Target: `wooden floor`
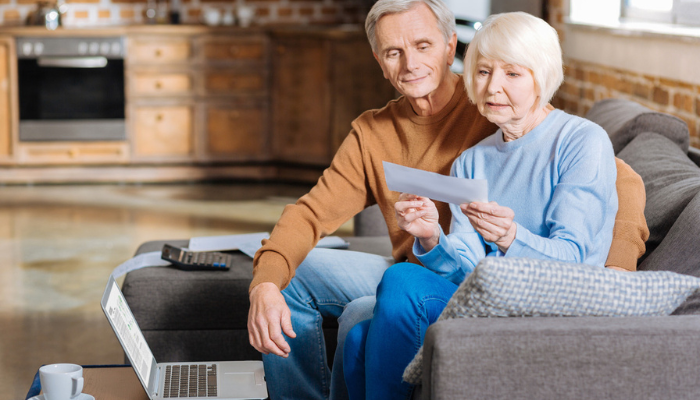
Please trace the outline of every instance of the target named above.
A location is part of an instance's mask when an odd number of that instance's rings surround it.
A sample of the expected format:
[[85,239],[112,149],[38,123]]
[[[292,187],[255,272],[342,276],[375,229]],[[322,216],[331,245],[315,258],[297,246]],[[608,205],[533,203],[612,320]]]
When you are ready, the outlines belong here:
[[[99,301],[108,277],[113,268],[130,257],[141,242],[153,240],[267,231],[271,230],[285,205],[293,201],[308,190],[309,186],[245,184],[219,184],[215,185],[180,185],[2,186],[0,192],[0,399],[24,399],[36,370],[43,364],[62,362],[85,364],[123,363],[123,354],[100,308]],[[350,234],[352,227],[347,223],[338,234]]]

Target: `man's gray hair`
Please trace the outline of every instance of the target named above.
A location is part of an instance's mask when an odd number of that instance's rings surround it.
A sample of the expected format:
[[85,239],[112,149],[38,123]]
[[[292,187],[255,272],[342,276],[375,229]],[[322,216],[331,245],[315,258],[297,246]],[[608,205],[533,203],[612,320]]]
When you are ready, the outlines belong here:
[[434,14],[437,20],[439,29],[443,34],[446,43],[448,43],[452,36],[456,31],[455,17],[453,12],[448,8],[442,0],[378,0],[371,9],[366,19],[365,26],[366,32],[372,49],[376,54],[378,51],[376,37],[376,25],[379,19],[386,15],[406,12],[420,3],[426,4]]

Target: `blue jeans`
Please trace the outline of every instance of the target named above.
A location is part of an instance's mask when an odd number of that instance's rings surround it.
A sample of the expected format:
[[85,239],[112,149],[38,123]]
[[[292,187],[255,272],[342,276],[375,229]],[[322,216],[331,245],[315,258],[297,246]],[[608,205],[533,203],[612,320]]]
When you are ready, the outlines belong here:
[[393,266],[386,271],[377,290],[374,315],[371,320],[363,321],[350,330],[346,338],[344,353],[344,371],[349,394],[351,400],[368,399],[410,399],[413,387],[402,380],[403,372],[418,351],[423,342],[428,326],[436,321],[458,286],[448,280],[421,266],[408,263],[401,263]]
[[[274,355],[263,355],[266,378],[271,400],[293,399],[318,400],[325,399],[338,400],[347,399],[347,391],[342,370],[344,341],[348,331],[359,322],[371,318],[375,302],[375,293],[384,271],[394,263],[392,259],[366,253],[318,248],[312,250],[304,261],[297,269],[294,277],[282,293],[290,309],[292,325],[297,336],[294,340],[284,336],[292,349],[287,359]],[[337,348],[331,373],[328,364],[322,326],[322,317],[337,317],[339,323]]]

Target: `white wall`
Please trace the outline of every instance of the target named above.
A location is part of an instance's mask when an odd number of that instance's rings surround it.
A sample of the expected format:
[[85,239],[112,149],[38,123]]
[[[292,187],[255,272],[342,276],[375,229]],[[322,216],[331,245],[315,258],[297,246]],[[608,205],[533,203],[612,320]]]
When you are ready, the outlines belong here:
[[491,0],[444,0],[448,6],[455,14],[457,18],[461,18],[480,21],[486,18],[490,14]]

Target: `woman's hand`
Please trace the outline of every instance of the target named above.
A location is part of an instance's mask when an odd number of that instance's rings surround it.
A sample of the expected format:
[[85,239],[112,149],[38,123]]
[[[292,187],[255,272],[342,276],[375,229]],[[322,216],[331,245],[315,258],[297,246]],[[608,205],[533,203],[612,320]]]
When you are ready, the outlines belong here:
[[487,203],[480,202],[464,203],[460,205],[461,211],[465,214],[476,231],[482,236],[485,241],[495,243],[502,252],[506,253],[515,238],[516,232],[516,224],[513,222],[514,214],[513,210],[507,207],[500,206],[494,201]]
[[410,194],[402,193],[399,198],[399,200],[395,205],[395,214],[398,226],[418,239],[421,245],[426,251],[430,251],[438,244],[440,235],[439,217],[437,209],[435,205],[430,199]]

